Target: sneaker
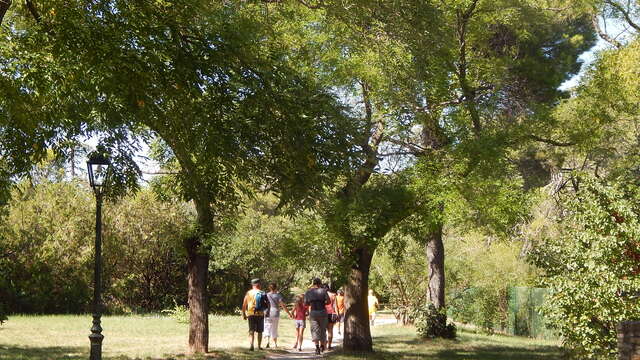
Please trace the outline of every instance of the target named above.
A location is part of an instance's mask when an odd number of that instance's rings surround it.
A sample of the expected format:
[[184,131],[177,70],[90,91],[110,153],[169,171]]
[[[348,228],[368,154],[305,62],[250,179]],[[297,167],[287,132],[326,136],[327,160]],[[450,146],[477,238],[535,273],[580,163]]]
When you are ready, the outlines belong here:
[[321,351],[319,347],[316,347],[315,353],[316,355],[320,355],[321,353]]
[[325,350],[325,346],[323,345],[322,344],[320,350],[321,348],[321,352],[324,352]]
[[300,352],[302,351],[301,347],[297,350]]
[[266,349],[270,348],[270,344],[267,344],[265,348],[268,348]]
[[254,347],[252,345],[249,349],[250,351],[254,351]]

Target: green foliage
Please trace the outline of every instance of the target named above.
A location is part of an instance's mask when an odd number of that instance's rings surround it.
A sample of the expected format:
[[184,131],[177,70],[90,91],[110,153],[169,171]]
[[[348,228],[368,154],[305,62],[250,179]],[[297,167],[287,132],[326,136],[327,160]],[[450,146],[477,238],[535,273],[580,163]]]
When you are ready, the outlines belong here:
[[[174,177],[183,199],[199,201],[201,213],[210,206],[220,214],[238,205],[244,193],[265,185],[279,193],[283,202],[306,203],[310,195],[320,192],[337,170],[349,165],[351,145],[348,141],[352,123],[331,92],[307,73],[297,70],[302,61],[315,61],[306,57],[304,47],[287,43],[278,24],[287,19],[274,13],[264,17],[264,6],[255,3],[191,1],[130,3],[121,1],[104,2],[52,1],[42,7],[42,26],[29,26],[19,31],[10,25],[3,32],[4,40],[0,56],[13,71],[6,74],[15,88],[25,89],[26,97],[56,99],[51,107],[33,107],[30,117],[55,117],[66,121],[51,125],[55,130],[68,125],[85,135],[99,135],[112,154],[115,183],[134,188],[140,171],[132,159],[137,146],[134,140],[160,138],[180,165]],[[19,99],[14,96],[7,99],[7,110]]]
[[388,175],[384,174],[374,174],[367,183],[355,193],[349,196],[337,196],[323,209],[327,228],[331,231],[331,235],[336,237],[345,248],[350,249],[360,246],[364,246],[374,249],[389,231],[412,212],[414,201],[413,194],[408,187],[406,176],[399,174]]
[[545,271],[542,283],[551,289],[547,311],[551,326],[555,327],[563,337],[566,344],[577,352],[581,358],[614,358],[617,350],[616,326],[619,322],[631,319],[637,319],[640,315],[637,295],[640,291],[638,260],[640,256],[637,239],[639,235],[640,193],[637,182],[616,182],[581,175],[579,191],[570,199],[561,221],[561,236],[547,238],[532,254],[533,261]]
[[445,247],[449,255],[445,260],[448,280],[447,293],[450,300],[449,305],[450,315],[457,321],[465,323],[471,323],[489,333],[506,329],[508,318],[508,300],[507,291],[509,287],[531,285],[534,280],[535,270],[520,256],[521,244],[508,238],[494,238],[490,236],[483,236],[477,233],[462,235],[453,235],[447,238]]
[[438,337],[448,339],[452,339],[456,338],[457,329],[455,324],[451,323],[447,323],[447,319],[446,308],[436,309],[433,304],[428,304],[414,310],[416,312],[413,316],[415,319],[416,331],[421,338],[426,338],[430,339]]
[[406,325],[414,322],[415,309],[421,308],[426,302],[428,275],[428,266],[424,246],[410,237],[402,234],[398,230],[393,230],[388,235],[381,247],[377,250],[371,266],[370,288],[375,290],[381,300],[388,303],[389,308],[393,309],[395,314]]
[[306,288],[313,275],[336,280],[338,264],[335,251],[337,243],[334,239],[327,235],[320,218],[309,213],[303,213],[294,218],[277,212],[278,200],[272,195],[263,195],[247,201],[242,214],[238,215],[233,226],[217,235],[212,250],[212,262],[210,267],[213,273],[212,296],[211,307],[215,310],[229,312],[242,304],[242,300],[252,278],[261,278],[264,284],[275,282],[286,296],[292,287]]
[[[24,181],[15,189],[6,215],[0,222],[0,263],[4,272],[0,282],[0,295],[8,313],[76,313],[90,310],[94,237],[95,201],[91,190],[77,182],[43,182],[33,185]],[[124,198],[115,203],[103,204],[103,245],[104,299],[108,312],[159,311],[177,300],[183,303],[186,271],[180,248],[182,239],[191,231],[192,216],[188,207],[179,203],[174,205],[158,202],[148,190],[136,195]]]
[[[448,233],[444,240],[445,250],[448,255],[445,259],[446,295],[448,302],[447,310],[450,317],[457,322],[472,324],[485,332],[490,333],[507,329],[509,314],[507,289],[514,286],[530,286],[534,284],[537,270],[520,256],[523,244],[508,237],[501,238],[476,232],[458,234],[454,228],[449,228]],[[396,230],[390,233],[382,246],[377,252],[372,263],[371,285],[384,299],[388,299],[389,305],[403,321],[410,323],[415,321],[415,309],[422,309],[427,301],[426,297],[429,267],[425,254],[425,247],[422,241],[418,241]]]
[[159,201],[150,189],[145,189],[137,193],[104,205],[103,247],[107,306],[111,312],[132,312],[159,311],[176,302],[185,304],[186,280],[186,271],[183,241],[195,233],[193,208],[183,201],[170,203]]
[[24,181],[14,191],[6,216],[0,224],[0,231],[4,244],[3,284],[0,288],[9,313],[23,312],[53,313],[58,312],[65,313],[83,311],[89,303],[92,259],[91,247],[94,231],[93,219],[90,211],[93,207],[92,194],[77,183],[43,183],[34,187]]
[[174,307],[160,311],[173,319],[179,323],[186,324],[190,323],[189,309],[184,305],[179,305],[174,302]]
[[615,172],[625,173],[627,168],[637,172],[639,155],[637,143],[638,131],[637,107],[640,91],[640,82],[637,75],[640,67],[636,61],[640,55],[640,40],[636,39],[621,49],[599,52],[597,62],[589,69],[580,85],[576,88],[574,97],[561,103],[555,110],[554,117],[558,124],[556,133],[577,145],[559,152],[565,161],[558,166],[594,171]]

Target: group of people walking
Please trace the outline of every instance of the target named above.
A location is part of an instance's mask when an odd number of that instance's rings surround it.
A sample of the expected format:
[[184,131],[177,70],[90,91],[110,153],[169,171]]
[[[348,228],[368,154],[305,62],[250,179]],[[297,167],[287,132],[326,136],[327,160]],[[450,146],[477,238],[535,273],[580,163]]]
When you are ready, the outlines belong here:
[[303,337],[307,318],[309,319],[312,339],[315,345],[316,354],[320,354],[327,349],[332,348],[334,326],[338,323],[338,330],[340,334],[340,325],[344,320],[345,309],[344,302],[344,294],[341,290],[335,291],[325,284],[318,278],[314,278],[311,287],[303,294],[296,295],[293,311],[289,311],[275,283],[269,284],[269,292],[265,293],[261,290],[261,282],[258,278],[251,281],[252,289],[247,292],[244,298],[242,309],[243,318],[248,320],[249,330],[250,350],[254,350],[255,337],[257,333],[258,349],[262,349],[262,341],[263,333],[267,340],[266,348],[269,348],[271,340],[277,348],[279,318],[281,309],[285,311],[289,316],[295,320],[296,340],[292,348],[302,351]]

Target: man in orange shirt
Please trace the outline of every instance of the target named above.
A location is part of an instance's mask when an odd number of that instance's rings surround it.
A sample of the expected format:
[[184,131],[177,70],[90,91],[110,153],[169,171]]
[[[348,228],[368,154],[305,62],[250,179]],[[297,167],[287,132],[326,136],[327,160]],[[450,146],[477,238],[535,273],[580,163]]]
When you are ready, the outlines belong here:
[[340,324],[344,322],[345,315],[344,300],[344,294],[343,290],[338,290],[336,298],[336,309],[339,320],[338,321],[338,334],[341,334],[341,326]]
[[252,289],[247,292],[244,298],[242,308],[242,315],[245,320],[248,320],[249,328],[250,350],[254,351],[254,334],[257,333],[258,343],[258,349],[262,350],[261,344],[264,327],[264,312],[256,309],[257,295],[266,296],[266,295],[261,289],[261,283],[260,279],[254,279],[251,281]]

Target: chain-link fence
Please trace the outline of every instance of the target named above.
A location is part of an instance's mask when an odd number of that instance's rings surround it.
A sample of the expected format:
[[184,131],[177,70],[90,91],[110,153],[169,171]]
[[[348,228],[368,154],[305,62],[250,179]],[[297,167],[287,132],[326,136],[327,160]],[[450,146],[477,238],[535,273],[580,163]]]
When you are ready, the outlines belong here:
[[545,320],[540,310],[548,290],[544,288],[516,287],[511,287],[508,291],[508,324],[506,332],[511,335],[525,336],[542,339],[557,339],[558,337],[553,331],[545,326]]

